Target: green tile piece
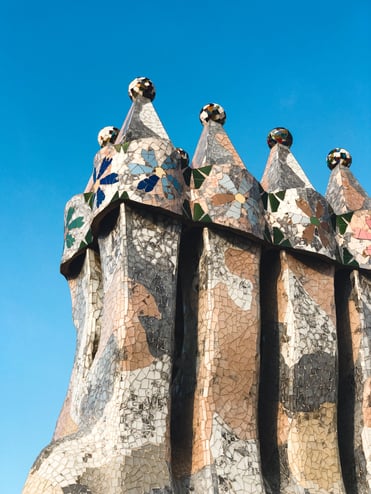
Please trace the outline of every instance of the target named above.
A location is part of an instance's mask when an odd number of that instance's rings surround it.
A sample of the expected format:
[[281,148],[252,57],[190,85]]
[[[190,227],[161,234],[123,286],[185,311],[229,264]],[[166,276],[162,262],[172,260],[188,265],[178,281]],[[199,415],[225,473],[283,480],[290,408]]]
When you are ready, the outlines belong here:
[[67,248],[71,248],[73,245],[75,241],[74,237],[70,234],[68,233],[66,236],[65,242],[67,247]]
[[336,220],[339,231],[340,234],[344,234],[351,219],[353,215],[353,212],[352,212],[337,216]]
[[93,235],[90,229],[89,230],[86,235],[85,237],[85,241],[87,244],[91,244],[93,241]]
[[68,225],[72,217],[75,210],[75,208],[74,207],[70,207],[68,210],[66,217],[66,225]]
[[196,189],[200,188],[205,179],[210,173],[212,167],[213,166],[209,165],[208,166],[202,167],[198,169],[193,169],[192,171],[194,182],[194,186]]
[[125,142],[115,145],[114,146],[115,150],[118,152],[122,151],[121,150],[125,153],[126,153],[130,144],[130,142]]
[[92,192],[88,193],[83,193],[85,202],[90,206],[88,207],[92,208],[93,206],[94,198],[95,194]]
[[281,243],[284,239],[284,235],[281,230],[276,227],[273,227],[273,243],[276,244],[281,244]]
[[117,190],[116,192],[113,196],[110,202],[111,203],[118,201],[121,198],[119,197],[119,193]]
[[194,206],[194,220],[197,221],[208,222],[212,222],[212,221],[208,214],[205,213],[200,205],[201,204],[195,203]]
[[276,212],[278,210],[280,202],[273,193],[268,193],[269,201],[271,209],[272,212]]
[[319,218],[315,217],[310,217],[310,223],[316,226],[320,226],[321,223]]
[[289,240],[287,239],[286,239],[280,243],[281,246],[286,247],[292,247],[292,246]]
[[343,251],[343,263],[346,265],[358,267],[359,265],[357,261],[355,261],[353,255],[347,250],[349,249],[344,248]]
[[212,221],[209,215],[207,214],[205,214],[201,219],[202,222],[205,222],[212,223]]
[[67,227],[69,230],[77,228],[81,228],[84,224],[84,218],[81,216],[68,223],[67,226]]

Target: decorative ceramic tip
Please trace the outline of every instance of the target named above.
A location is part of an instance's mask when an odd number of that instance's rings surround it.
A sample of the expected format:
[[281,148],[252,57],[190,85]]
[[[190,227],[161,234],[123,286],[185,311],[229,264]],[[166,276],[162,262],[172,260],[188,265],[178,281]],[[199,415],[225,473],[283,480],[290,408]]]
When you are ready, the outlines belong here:
[[183,149],[178,147],[173,151],[172,156],[173,158],[181,168],[182,169],[187,167],[189,163],[189,156],[187,152]]
[[113,126],[106,126],[99,131],[97,138],[100,147],[104,147],[105,146],[109,143],[114,143],[120,131],[119,129]]
[[204,125],[211,120],[220,124],[224,125],[226,118],[226,114],[222,106],[214,103],[211,103],[206,105],[201,109],[199,118],[203,126]]
[[332,170],[338,165],[341,165],[349,168],[352,162],[352,158],[350,154],[346,149],[340,148],[335,148],[329,152],[326,159],[328,167]]
[[269,133],[267,137],[267,143],[269,147],[269,148],[273,148],[277,143],[284,145],[290,148],[293,142],[293,138],[292,135],[288,129],[282,127],[279,127],[272,129]]
[[128,91],[130,99],[133,101],[139,96],[146,98],[152,101],[154,100],[156,93],[155,88],[151,80],[145,77],[138,77],[129,84]]

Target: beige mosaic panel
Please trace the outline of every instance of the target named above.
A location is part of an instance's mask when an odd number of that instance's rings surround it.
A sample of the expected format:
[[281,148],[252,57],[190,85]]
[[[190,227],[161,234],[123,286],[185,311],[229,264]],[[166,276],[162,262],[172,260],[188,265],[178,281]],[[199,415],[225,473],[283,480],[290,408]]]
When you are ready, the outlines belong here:
[[198,355],[199,359],[193,418],[193,436],[192,477],[191,484],[195,492],[208,492],[251,493],[264,492],[261,474],[256,422],[259,361],[260,314],[258,305],[259,293],[259,248],[250,243],[245,244],[204,229],[203,234],[203,251],[200,262],[199,318],[198,327]]
[[300,259],[281,250],[281,272],[277,286],[278,319],[281,327],[280,342],[281,363],[280,368],[280,401],[278,420],[278,430],[281,484],[280,492],[287,494],[344,494],[344,490],[338,453],[336,411],[336,369],[337,347],[334,298],[334,268],[324,262]]

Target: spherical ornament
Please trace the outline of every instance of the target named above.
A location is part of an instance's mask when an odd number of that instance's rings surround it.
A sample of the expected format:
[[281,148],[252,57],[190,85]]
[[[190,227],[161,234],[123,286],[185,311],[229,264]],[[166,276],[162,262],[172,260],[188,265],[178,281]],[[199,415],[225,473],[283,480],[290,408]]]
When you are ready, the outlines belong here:
[[199,118],[203,126],[204,125],[211,120],[220,124],[224,125],[226,118],[226,114],[222,106],[214,103],[211,103],[206,105],[201,109]]
[[182,169],[187,167],[189,163],[189,155],[184,149],[177,147],[172,154],[173,159],[174,159],[181,168]]
[[152,101],[155,97],[156,91],[155,93],[155,88],[151,80],[145,77],[138,77],[129,84],[128,91],[130,99],[133,101],[139,96],[149,99]]
[[352,158],[350,154],[346,149],[340,148],[335,148],[328,153],[327,158],[327,164],[330,169],[334,169],[337,165],[341,165],[349,168],[352,162]]
[[278,127],[273,129],[269,132],[269,133],[267,137],[267,141],[269,148],[273,148],[277,143],[284,145],[290,148],[293,142],[293,138],[292,135],[288,129],[282,127]]
[[100,146],[100,147],[104,147],[105,146],[109,143],[114,143],[120,131],[119,129],[113,126],[107,126],[105,127],[99,131],[97,139]]

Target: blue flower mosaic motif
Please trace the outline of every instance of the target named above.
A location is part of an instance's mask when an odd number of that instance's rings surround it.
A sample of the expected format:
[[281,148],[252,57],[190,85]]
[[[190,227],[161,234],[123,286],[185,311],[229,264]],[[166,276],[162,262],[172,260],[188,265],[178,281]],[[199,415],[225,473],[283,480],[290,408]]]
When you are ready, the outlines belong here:
[[145,192],[149,192],[153,190],[157,183],[161,180],[163,192],[166,198],[171,199],[175,199],[174,190],[180,195],[182,191],[182,186],[174,176],[167,174],[167,170],[176,169],[177,164],[172,161],[170,157],[168,157],[159,165],[156,158],[154,150],[150,148],[149,150],[142,150],[141,155],[144,161],[144,164],[131,163],[128,165],[130,172],[134,175],[139,175],[144,173],[152,175],[140,181],[137,186],[137,189]]
[[98,208],[105,198],[105,195],[102,186],[118,182],[118,173],[109,173],[109,167],[112,161],[112,158],[104,158],[101,164],[98,174],[97,173],[96,168],[94,168],[93,175],[94,186],[94,190],[96,190],[96,205]]
[[212,206],[223,206],[228,205],[226,211],[224,212],[225,216],[238,220],[241,215],[242,209],[246,210],[250,223],[253,225],[259,224],[259,216],[260,212],[257,208],[256,201],[248,194],[253,187],[253,183],[244,178],[242,180],[238,188],[237,188],[228,175],[224,174],[222,178],[219,181],[219,186],[223,193],[215,194],[211,199]]

